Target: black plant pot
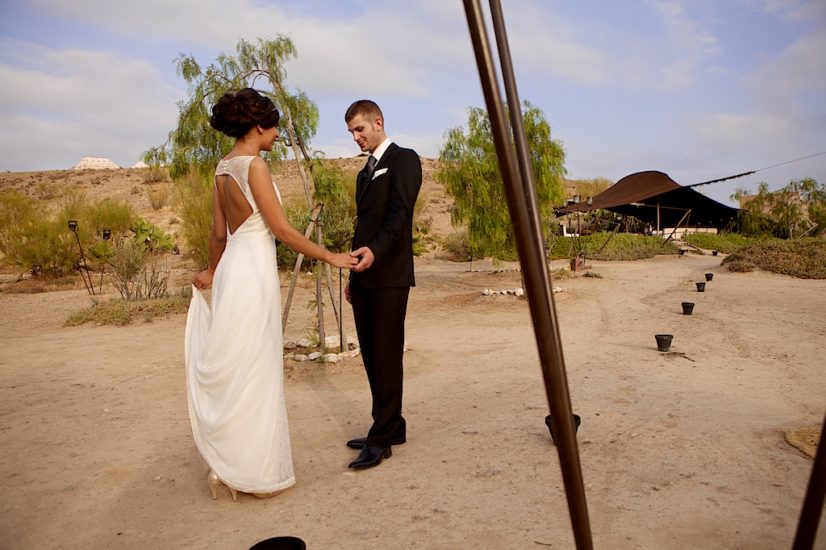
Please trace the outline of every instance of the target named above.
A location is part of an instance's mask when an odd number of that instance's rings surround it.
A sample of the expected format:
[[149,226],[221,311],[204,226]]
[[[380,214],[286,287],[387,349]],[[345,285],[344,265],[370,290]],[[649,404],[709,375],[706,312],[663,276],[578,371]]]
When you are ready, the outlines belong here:
[[704,292],[705,290],[706,283],[704,282],[696,282],[696,287],[698,292]]
[[693,311],[694,305],[694,303],[690,302],[683,302],[681,303],[682,309],[682,311],[684,315],[691,315]]
[[666,352],[670,351],[671,343],[674,335],[668,334],[656,334],[655,337],[657,344],[658,351],[662,352]]
[[[552,440],[555,445],[555,438],[552,417],[550,414],[545,417],[545,423],[549,430]],[[581,423],[581,419],[579,415],[573,414],[573,416],[575,427],[575,434],[576,434]]]
[[260,541],[251,547],[250,550],[306,550],[306,543],[300,538],[289,536],[279,536]]
[[717,256],[718,254],[718,250],[713,250],[712,253],[713,256]]
[[712,281],[714,274],[712,273],[705,273],[705,277],[706,281]]
[[680,256],[685,255],[686,250],[684,249],[680,249],[679,254]]

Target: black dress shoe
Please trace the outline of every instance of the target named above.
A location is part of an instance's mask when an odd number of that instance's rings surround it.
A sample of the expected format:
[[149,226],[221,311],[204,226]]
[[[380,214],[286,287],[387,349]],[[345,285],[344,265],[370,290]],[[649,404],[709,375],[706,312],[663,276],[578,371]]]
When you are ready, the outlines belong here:
[[[553,424],[551,415],[547,415],[545,418],[545,423],[548,428],[550,432],[551,437],[555,445],[555,440]],[[579,427],[581,423],[581,419],[579,415],[574,414],[573,418],[575,426],[575,436],[578,431],[578,427]]]
[[[367,437],[361,437],[347,441],[346,445],[350,448],[359,450],[364,448],[367,444]],[[404,437],[391,440],[390,445],[400,445],[405,443],[406,439]]]
[[384,458],[388,458],[392,456],[391,447],[379,447],[368,445],[362,449],[357,459],[349,464],[349,468],[354,469],[364,469],[373,467],[379,465]]

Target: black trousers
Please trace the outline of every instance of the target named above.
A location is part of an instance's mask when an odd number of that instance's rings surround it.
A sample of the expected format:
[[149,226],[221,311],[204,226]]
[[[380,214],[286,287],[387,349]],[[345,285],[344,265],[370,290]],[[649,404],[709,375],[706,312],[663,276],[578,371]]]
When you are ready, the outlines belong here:
[[373,424],[367,435],[367,444],[383,447],[404,442],[406,437],[406,422],[402,415],[404,326],[410,287],[397,287],[369,289],[360,285],[354,278],[350,285],[351,302],[363,361],[371,390]]

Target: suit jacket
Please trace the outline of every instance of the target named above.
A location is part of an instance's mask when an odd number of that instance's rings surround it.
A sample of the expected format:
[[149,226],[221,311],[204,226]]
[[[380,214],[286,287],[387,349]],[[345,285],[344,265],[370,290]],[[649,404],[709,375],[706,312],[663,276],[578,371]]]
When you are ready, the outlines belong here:
[[353,240],[352,251],[366,245],[371,250],[376,258],[369,269],[361,273],[351,272],[351,277],[367,288],[415,286],[412,243],[413,211],[422,181],[421,161],[415,151],[391,143],[375,167],[373,180],[367,181],[366,165],[357,176],[357,191],[356,195],[357,219]]

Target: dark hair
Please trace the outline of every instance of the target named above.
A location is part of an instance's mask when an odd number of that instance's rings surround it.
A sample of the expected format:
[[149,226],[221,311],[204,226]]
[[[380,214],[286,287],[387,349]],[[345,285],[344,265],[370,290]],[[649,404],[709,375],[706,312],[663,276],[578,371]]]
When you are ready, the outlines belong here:
[[362,99],[354,102],[349,106],[345,114],[345,122],[350,122],[355,116],[362,115],[376,116],[384,120],[383,113],[377,104],[373,100]]
[[237,92],[229,92],[223,95],[213,107],[209,123],[215,129],[227,135],[237,138],[243,137],[253,127],[259,125],[265,128],[277,127],[280,117],[279,113],[272,101],[252,88],[245,88]]

